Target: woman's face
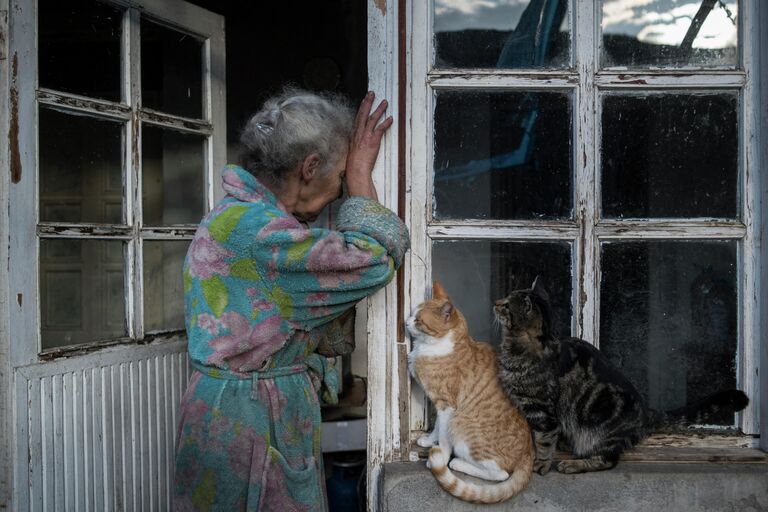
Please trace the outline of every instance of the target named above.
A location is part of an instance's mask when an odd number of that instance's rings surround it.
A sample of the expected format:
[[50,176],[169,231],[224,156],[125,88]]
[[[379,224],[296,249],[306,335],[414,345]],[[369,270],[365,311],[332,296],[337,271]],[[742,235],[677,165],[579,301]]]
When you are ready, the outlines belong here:
[[299,195],[299,200],[293,210],[293,215],[301,221],[310,222],[316,220],[322,210],[329,204],[342,195],[345,171],[347,150],[340,154],[336,163],[331,170],[325,172],[319,171],[314,174],[311,179],[304,183]]

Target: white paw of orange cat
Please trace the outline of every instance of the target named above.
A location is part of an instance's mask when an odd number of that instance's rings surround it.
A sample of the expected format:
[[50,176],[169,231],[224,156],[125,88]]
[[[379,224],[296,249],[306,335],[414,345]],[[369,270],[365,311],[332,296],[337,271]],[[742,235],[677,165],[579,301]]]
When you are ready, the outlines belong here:
[[421,447],[429,447],[433,446],[437,444],[437,439],[431,434],[426,434],[421,436],[417,440],[417,445]]

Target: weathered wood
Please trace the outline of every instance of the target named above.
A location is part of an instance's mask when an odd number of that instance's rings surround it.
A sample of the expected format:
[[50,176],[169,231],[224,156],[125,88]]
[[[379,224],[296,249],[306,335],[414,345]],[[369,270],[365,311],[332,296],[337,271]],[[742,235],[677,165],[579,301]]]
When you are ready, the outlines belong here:
[[139,111],[139,120],[144,124],[192,134],[198,134],[207,136],[213,134],[213,126],[207,121],[181,117],[144,108]]
[[132,111],[130,106],[123,104],[95,98],[91,98],[74,94],[40,88],[37,92],[37,98],[39,103],[45,105],[61,110],[83,113],[95,118],[109,119],[119,121],[128,121],[131,117]]
[[[768,464],[768,454],[758,449],[752,448],[730,447],[703,447],[638,445],[637,447],[622,454],[621,461],[629,462],[666,463],[747,463]],[[418,446],[414,441],[411,446],[411,453],[418,455],[414,460],[425,460],[428,456],[429,449]],[[556,451],[554,460],[569,460],[574,458],[570,452]]]
[[646,90],[650,88],[679,89],[699,90],[704,89],[733,89],[742,87],[745,83],[745,72],[737,70],[714,72],[708,70],[702,71],[692,71],[688,72],[669,71],[630,73],[631,72],[600,73],[596,74],[595,83],[600,89],[642,89]]
[[495,221],[486,223],[465,221],[452,223],[438,222],[430,223],[427,229],[427,234],[431,240],[472,239],[540,240],[545,239],[572,240],[577,238],[580,233],[578,226],[573,222],[540,221],[536,222],[507,222]]
[[[740,250],[739,282],[741,315],[740,348],[737,358],[737,383],[752,400],[749,405],[740,415],[742,429],[749,434],[760,434],[760,407],[766,408],[768,398],[760,392],[759,364],[761,345],[767,343],[766,333],[761,331],[761,316],[765,315],[765,292],[761,292],[761,283],[765,272],[766,262],[761,261],[760,247],[765,243],[765,218],[761,211],[765,203],[766,193],[764,185],[766,162],[761,162],[761,142],[760,122],[766,115],[765,107],[761,108],[761,94],[759,76],[759,65],[760,53],[768,50],[759,46],[758,2],[745,2],[742,20],[744,33],[752,35],[743,39],[743,56],[746,78],[743,89],[740,115],[741,199],[742,218],[746,228]],[[762,84],[762,88],[767,88],[768,84]]]
[[[757,390],[759,398],[759,415],[756,419],[759,426],[761,449],[768,451],[768,342],[768,313],[768,241],[765,236],[765,226],[768,226],[768,192],[764,170],[768,165],[768,116],[763,114],[759,118],[759,124],[756,128],[758,137],[754,142],[759,151],[755,158],[763,172],[758,172],[753,176],[754,186],[757,191],[752,213],[754,220],[753,229],[757,232],[754,239],[759,242],[756,247],[758,262],[755,294],[757,302],[754,338],[761,341],[755,351],[757,369],[762,368],[759,378]],[[768,2],[754,2],[751,13],[756,21],[754,26],[755,32],[757,55],[752,56],[756,59],[752,72],[760,85],[755,94],[759,100],[753,106],[754,111],[765,113],[768,109]]]
[[[397,330],[397,296],[396,283],[393,282],[367,300],[368,392],[367,410],[368,424],[368,457],[367,488],[369,505],[374,511],[382,463],[391,460],[394,453],[400,449],[399,417],[400,383],[395,343]],[[398,39],[397,12],[398,2],[392,1],[377,7],[375,0],[368,0],[367,18],[368,32],[368,63],[369,89],[376,93],[378,101],[386,98],[390,105],[399,105],[398,94],[397,43]],[[397,140],[399,123],[395,122],[384,139],[372,176],[378,192],[380,202],[396,212],[398,203],[396,179],[398,156]]]
[[449,89],[497,89],[506,90],[523,89],[527,91],[534,90],[566,90],[573,89],[578,83],[578,75],[574,73],[528,73],[512,72],[491,74],[482,70],[476,71],[446,72],[439,70],[431,73],[427,76],[427,82],[434,90]]

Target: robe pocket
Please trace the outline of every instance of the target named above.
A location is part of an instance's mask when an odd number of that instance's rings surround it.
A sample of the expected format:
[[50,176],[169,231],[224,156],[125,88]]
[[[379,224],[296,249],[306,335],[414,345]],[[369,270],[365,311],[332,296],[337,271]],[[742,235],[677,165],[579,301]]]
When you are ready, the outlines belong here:
[[320,486],[318,467],[314,457],[307,458],[305,465],[298,467],[292,467],[281,453],[270,445],[267,456],[267,466],[265,470],[265,483],[262,493],[263,510],[276,511],[295,510],[297,504],[310,505],[310,509],[323,501],[323,492]]

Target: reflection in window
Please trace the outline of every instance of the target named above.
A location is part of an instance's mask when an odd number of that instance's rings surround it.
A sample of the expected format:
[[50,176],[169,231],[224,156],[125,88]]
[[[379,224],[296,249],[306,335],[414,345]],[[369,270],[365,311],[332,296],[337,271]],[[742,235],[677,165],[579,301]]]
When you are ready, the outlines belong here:
[[187,134],[167,129],[144,125],[142,129],[142,176],[143,216],[145,225],[158,226],[177,224],[197,224],[204,214],[204,174],[205,170],[204,149],[205,138],[199,135]]
[[47,349],[126,336],[123,248],[122,241],[51,239],[42,239],[40,243],[40,292],[42,349]]
[[121,45],[123,11],[95,0],[38,0],[39,83],[40,87],[114,101],[121,101]]
[[445,219],[468,218],[525,219],[570,217],[572,212],[571,131],[571,97],[566,93],[539,93],[472,91],[437,91],[435,112],[434,209],[436,218]]
[[39,115],[40,221],[53,222],[122,223],[122,146],[123,124],[80,115],[68,114],[41,106]]
[[433,279],[441,282],[468,322],[471,336],[479,341],[487,341],[498,345],[501,339],[500,327],[495,324],[492,308],[494,301],[504,297],[512,290],[529,288],[538,274],[550,293],[556,330],[562,335],[567,336],[571,330],[571,242],[502,242],[480,241],[434,241],[432,249]]
[[154,23],[142,16],[141,25],[141,54],[142,106],[155,110],[191,118],[202,118],[203,45],[201,41],[181,32]]
[[716,94],[649,94],[604,96],[602,110],[602,189],[604,214],[608,217],[710,217],[735,218],[738,211],[738,162],[737,93],[724,92]]
[[567,0],[522,0],[518,1],[492,0],[480,2],[457,2],[449,0],[434,0],[434,28],[435,66],[441,68],[555,68],[568,66],[570,59],[570,41]]
[[184,330],[183,289],[182,267],[190,241],[145,241],[143,245],[144,251],[143,257],[144,271],[144,323],[146,332],[178,330]]
[[[662,410],[672,409],[696,402],[711,393],[736,387],[737,309],[737,241],[644,241],[602,243],[601,276],[600,348],[638,388],[652,408]],[[716,424],[730,425],[734,421],[731,414],[717,419]]]
[[723,66],[734,67],[738,64],[737,42],[738,38],[738,2],[721,0],[645,0],[640,2],[623,0],[603,0],[602,19],[603,45],[602,66],[655,67],[684,66],[709,67]]

